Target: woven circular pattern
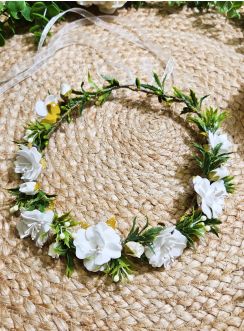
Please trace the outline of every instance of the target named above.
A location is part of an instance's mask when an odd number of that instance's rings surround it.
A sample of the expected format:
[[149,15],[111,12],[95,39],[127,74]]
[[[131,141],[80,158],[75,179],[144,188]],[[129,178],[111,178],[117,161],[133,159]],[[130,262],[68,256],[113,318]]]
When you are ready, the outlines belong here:
[[[132,283],[117,286],[99,275],[89,274],[79,267],[70,280],[63,275],[64,267],[61,261],[54,262],[42,251],[33,246],[29,240],[22,241],[17,238],[15,230],[16,219],[10,216],[7,204],[9,197],[6,192],[1,190],[1,279],[0,286],[2,315],[1,320],[3,330],[163,330],[237,330],[242,329],[241,303],[242,257],[241,249],[243,234],[243,191],[244,117],[241,108],[243,103],[241,66],[243,56],[234,41],[242,37],[239,28],[224,22],[222,17],[205,14],[201,19],[211,22],[220,31],[205,32],[203,27],[195,24],[199,18],[190,11],[165,16],[158,10],[138,10],[121,10],[118,19],[130,30],[153,41],[173,55],[177,62],[174,77],[175,85],[186,88],[193,87],[202,94],[211,93],[210,102],[231,110],[232,117],[227,121],[224,129],[232,138],[235,145],[235,152],[231,159],[230,172],[236,176],[237,192],[229,198],[221,229],[220,239],[209,236],[207,240],[199,245],[197,252],[189,250],[168,270],[154,270],[144,266]],[[64,125],[51,140],[46,154],[48,171],[42,181],[45,189],[58,194],[57,206],[60,211],[71,210],[77,218],[84,218],[89,222],[108,218],[113,214],[117,217],[120,231],[125,233],[135,215],[142,221],[145,214],[154,226],[159,222],[174,224],[188,206],[191,198],[190,178],[197,170],[193,169],[191,141],[192,131],[179,116],[176,108],[172,113],[165,111],[152,99],[142,97],[139,102],[137,96],[120,91],[115,99],[108,102],[101,108],[93,107],[85,110],[83,117],[68,125]],[[115,56],[134,70],[133,74],[150,76],[150,66],[146,68],[144,63],[152,63],[156,69],[162,68],[164,64],[147,51],[141,49],[96,26],[80,27],[79,34],[96,44],[107,44],[96,53],[91,47],[71,46],[59,52],[33,76],[11,90],[5,96],[0,117],[1,129],[0,141],[1,165],[1,187],[12,187],[18,177],[13,177],[12,160],[16,146],[9,141],[21,138],[26,121],[35,117],[33,109],[36,99],[44,97],[47,90],[57,93],[61,79],[76,84],[81,81],[89,69],[91,73],[97,70],[108,72],[115,69],[108,65],[116,60]],[[14,64],[32,49],[26,45],[26,36],[13,38],[2,52],[0,67],[3,72],[10,68],[9,57]]]

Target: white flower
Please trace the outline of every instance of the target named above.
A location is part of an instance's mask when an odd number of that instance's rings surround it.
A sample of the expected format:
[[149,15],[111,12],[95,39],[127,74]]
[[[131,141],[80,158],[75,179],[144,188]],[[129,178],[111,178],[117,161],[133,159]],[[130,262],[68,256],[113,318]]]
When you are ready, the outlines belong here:
[[100,11],[107,14],[111,14],[115,12],[117,8],[119,8],[123,6],[126,2],[127,1],[77,1],[78,4],[82,6],[86,6],[97,5]]
[[41,152],[40,154],[36,148],[37,147],[29,147],[22,145],[21,144],[20,149],[17,153],[17,157],[15,163],[15,171],[16,173],[20,173],[22,174],[21,179],[25,180],[26,181],[33,181],[37,179],[41,172],[42,168],[42,166],[40,162],[42,157]]
[[214,170],[213,172],[215,175],[216,176],[220,179],[225,177],[229,175],[228,169],[226,167],[222,166],[223,167],[220,167]]
[[39,185],[35,182],[26,182],[22,184],[19,187],[19,191],[26,194],[27,195],[35,195],[38,191]]
[[210,147],[213,148],[217,146],[217,145],[221,143],[222,144],[220,148],[220,153],[227,153],[231,151],[232,144],[231,143],[228,139],[227,134],[221,134],[219,133],[221,132],[217,131],[214,133],[213,133],[210,131],[208,131],[208,135],[209,143]]
[[74,237],[74,244],[76,248],[76,256],[80,259],[84,259],[84,266],[90,271],[95,271],[102,270],[104,264],[110,261],[110,259],[115,259],[120,257],[122,248],[121,241],[119,235],[109,226],[105,223],[102,222],[97,224],[86,229],[79,229]]
[[194,188],[196,192],[198,195],[198,202],[203,212],[209,219],[213,218],[217,218],[221,213],[224,205],[224,199],[227,194],[227,192],[223,180],[214,181],[211,185],[209,180],[205,178],[199,177],[201,176],[196,176],[193,180]]
[[144,252],[144,246],[139,243],[132,241],[125,243],[126,253],[128,255],[130,255],[135,257],[140,258],[141,256]]
[[155,239],[153,243],[153,247],[147,247],[145,250],[145,254],[148,259],[150,264],[154,267],[160,267],[164,265],[166,267],[170,265],[174,260],[174,258],[178,257],[181,255],[187,244],[187,238],[181,234],[178,230],[176,230],[174,226],[163,229]]
[[61,83],[60,89],[60,93],[61,95],[65,95],[69,94],[72,90],[71,86],[66,83]]
[[26,237],[31,236],[32,240],[36,240],[36,245],[40,247],[45,243],[48,237],[48,233],[54,216],[54,212],[52,211],[40,212],[39,210],[27,211],[26,210],[21,212],[21,218],[19,222],[16,227],[19,233],[21,239],[25,238]]
[[59,256],[59,254],[54,250],[58,247],[58,243],[56,242],[54,243],[53,243],[49,246],[48,255],[52,257],[53,258],[58,258]]
[[37,101],[35,106],[35,110],[38,115],[44,118],[48,115],[48,106],[53,103],[54,104],[58,104],[58,98],[56,96],[52,95],[48,95],[44,101],[40,100]]

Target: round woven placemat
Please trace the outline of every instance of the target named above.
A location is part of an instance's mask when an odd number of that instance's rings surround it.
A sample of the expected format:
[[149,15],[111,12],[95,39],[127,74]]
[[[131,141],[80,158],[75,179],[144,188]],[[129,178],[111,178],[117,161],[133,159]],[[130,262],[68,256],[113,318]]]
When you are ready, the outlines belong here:
[[[36,117],[33,111],[35,101],[49,92],[58,93],[60,81],[66,81],[77,85],[84,79],[88,69],[92,72],[98,67],[104,71],[112,70],[107,63],[115,61],[115,56],[122,59],[138,74],[147,74],[145,63],[153,63],[156,69],[163,71],[163,63],[148,52],[94,25],[79,28],[83,37],[103,46],[99,52],[80,45],[74,45],[60,51],[34,75],[9,91],[1,102],[0,123],[0,179],[1,183],[0,250],[0,278],[1,330],[152,330],[243,330],[242,314],[243,264],[242,250],[244,209],[243,164],[244,147],[243,78],[243,36],[239,27],[219,16],[209,13],[201,16],[191,11],[184,10],[179,13],[164,12],[159,9],[119,10],[119,21],[137,34],[150,39],[171,54],[176,60],[174,84],[184,88],[192,87],[200,94],[212,94],[208,102],[230,110],[231,115],[224,128],[234,142],[234,151],[230,164],[231,173],[236,176],[237,192],[227,200],[219,239],[211,235],[199,245],[197,251],[187,250],[181,258],[175,262],[170,270],[154,270],[149,267],[142,267],[132,283],[117,285],[100,275],[88,273],[77,263],[76,271],[70,280],[64,274],[64,261],[55,261],[47,256],[47,248],[40,250],[29,240],[19,240],[15,228],[17,219],[9,214],[8,205],[10,198],[4,188],[12,187],[19,182],[13,172],[13,161],[16,147],[12,141],[22,137],[25,122]],[[156,100],[121,92],[101,108],[93,107],[84,111],[83,117],[68,125],[64,125],[51,141],[46,153],[47,169],[42,179],[44,189],[51,193],[57,193],[57,207],[60,212],[70,210],[78,218],[84,218],[91,223],[104,220],[114,214],[117,218],[121,233],[125,233],[131,225],[133,215],[137,216],[141,225],[146,214],[153,225],[162,222],[169,224],[175,223],[189,205],[193,193],[189,183],[192,176],[198,172],[193,161],[191,144],[194,133],[179,116],[177,109],[163,110]],[[29,42],[29,36],[14,36],[0,52],[0,70],[4,73],[15,63],[33,54],[34,49]]]

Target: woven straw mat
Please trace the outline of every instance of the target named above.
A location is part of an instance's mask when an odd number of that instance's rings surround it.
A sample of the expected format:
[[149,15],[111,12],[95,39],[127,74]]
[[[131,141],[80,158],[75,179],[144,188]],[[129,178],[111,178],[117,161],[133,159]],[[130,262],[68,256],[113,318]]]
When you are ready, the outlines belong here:
[[[144,39],[149,40],[162,49],[162,58],[172,55],[176,61],[174,72],[174,85],[185,89],[192,88],[200,95],[210,94],[208,103],[230,111],[231,116],[227,120],[224,128],[234,143],[234,151],[230,163],[230,173],[236,176],[237,192],[227,199],[219,238],[210,235],[198,245],[197,250],[186,250],[169,270],[158,269],[142,266],[131,283],[115,284],[101,274],[88,273],[78,261],[71,280],[64,275],[65,267],[64,261],[51,259],[47,254],[47,246],[39,250],[30,239],[20,240],[16,232],[15,226],[18,219],[9,213],[9,203],[11,198],[4,189],[17,186],[18,179],[13,170],[13,163],[16,147],[13,141],[21,138],[26,122],[35,118],[34,105],[38,98],[44,98],[48,91],[58,94],[60,82],[65,81],[77,86],[85,79],[89,69],[94,75],[97,68],[106,73],[117,72],[111,63],[116,61],[128,66],[134,75],[149,77],[152,68],[163,73],[165,62],[148,51],[94,25],[79,27],[81,45],[73,45],[58,52],[38,72],[6,93],[1,103],[0,123],[1,187],[0,287],[1,313],[1,330],[62,330],[244,330],[242,310],[243,268],[242,249],[244,209],[243,164],[244,146],[243,81],[243,37],[240,27],[217,14],[207,13],[200,15],[189,10],[166,12],[159,9],[123,9],[118,12],[117,22]],[[121,91],[102,107],[92,107],[85,110],[83,117],[63,126],[53,137],[46,152],[47,169],[40,180],[45,191],[57,194],[57,208],[60,213],[69,210],[80,220],[85,219],[92,224],[115,215],[118,221],[118,230],[124,235],[130,227],[133,217],[137,216],[140,225],[144,224],[146,214],[153,226],[162,221],[165,225],[174,224],[190,205],[193,191],[190,182],[192,176],[199,173],[192,158],[193,149],[191,144],[195,136],[193,129],[187,125],[176,108],[163,109],[156,99]],[[34,53],[31,37],[27,35],[13,37],[1,51],[0,69],[3,74],[16,62],[27,58]],[[98,46],[98,51],[81,43],[86,40]],[[125,71],[118,67],[118,76],[123,78]]]

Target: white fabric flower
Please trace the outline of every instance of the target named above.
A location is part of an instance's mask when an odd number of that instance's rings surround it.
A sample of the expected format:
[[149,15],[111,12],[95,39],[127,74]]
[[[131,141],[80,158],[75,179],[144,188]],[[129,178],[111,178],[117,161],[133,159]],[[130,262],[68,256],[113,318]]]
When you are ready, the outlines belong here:
[[215,175],[216,176],[220,179],[221,179],[229,175],[228,169],[226,167],[222,166],[223,167],[220,167],[216,169],[213,171]]
[[227,197],[227,192],[223,180],[216,181],[211,184],[209,180],[205,178],[199,177],[201,176],[196,176],[193,180],[194,188],[198,196],[198,204],[200,205],[203,212],[208,218],[217,218],[221,213],[223,209],[224,205],[224,199],[226,195]]
[[35,195],[37,193],[38,189],[38,184],[35,182],[26,182],[22,184],[19,187],[19,191],[26,194],[27,195]]
[[79,5],[87,7],[93,5],[97,5],[100,11],[107,14],[113,14],[116,10],[117,8],[121,8],[127,2],[125,1],[77,1],[77,2]]
[[40,162],[42,157],[41,153],[39,153],[36,147],[29,147],[22,145],[21,144],[20,149],[17,153],[17,157],[15,163],[15,172],[18,173],[22,174],[21,178],[25,181],[34,181],[37,179],[41,172],[42,168],[42,166]]
[[152,247],[147,247],[145,250],[145,256],[149,259],[149,263],[154,267],[160,267],[162,266],[167,267],[173,262],[175,258],[180,256],[185,248],[187,244],[187,238],[172,226],[167,228],[163,229],[155,239]]
[[69,94],[72,90],[71,86],[69,84],[65,83],[61,83],[60,90],[60,94],[63,95]]
[[25,210],[21,212],[21,218],[19,222],[16,227],[19,233],[20,238],[22,239],[26,237],[31,236],[32,240],[35,240],[37,246],[42,247],[48,238],[48,233],[54,216],[54,212],[52,211],[40,212],[39,210],[27,211]]
[[56,242],[53,243],[49,246],[48,255],[52,257],[53,258],[59,258],[59,254],[54,250],[58,247],[58,243]]
[[51,103],[58,104],[58,100],[57,96],[52,95],[48,95],[44,101],[40,100],[37,101],[35,105],[35,112],[40,116],[44,118],[48,115],[48,105],[53,104]]
[[142,244],[132,241],[125,243],[126,253],[128,255],[130,255],[135,257],[140,258],[141,256],[144,252],[144,246]]
[[222,144],[220,148],[220,153],[226,153],[230,152],[232,147],[232,143],[228,140],[227,134],[221,134],[219,133],[221,132],[217,131],[214,133],[213,133],[210,131],[208,131],[208,135],[209,143],[210,147],[213,148],[217,146],[217,145],[221,143]]
[[90,271],[95,271],[102,270],[104,264],[110,261],[110,259],[115,259],[120,257],[122,248],[121,241],[119,236],[114,229],[113,229],[105,223],[102,222],[97,224],[86,229],[79,229],[74,237],[74,244],[76,248],[76,256],[80,259],[84,259],[84,266]]

